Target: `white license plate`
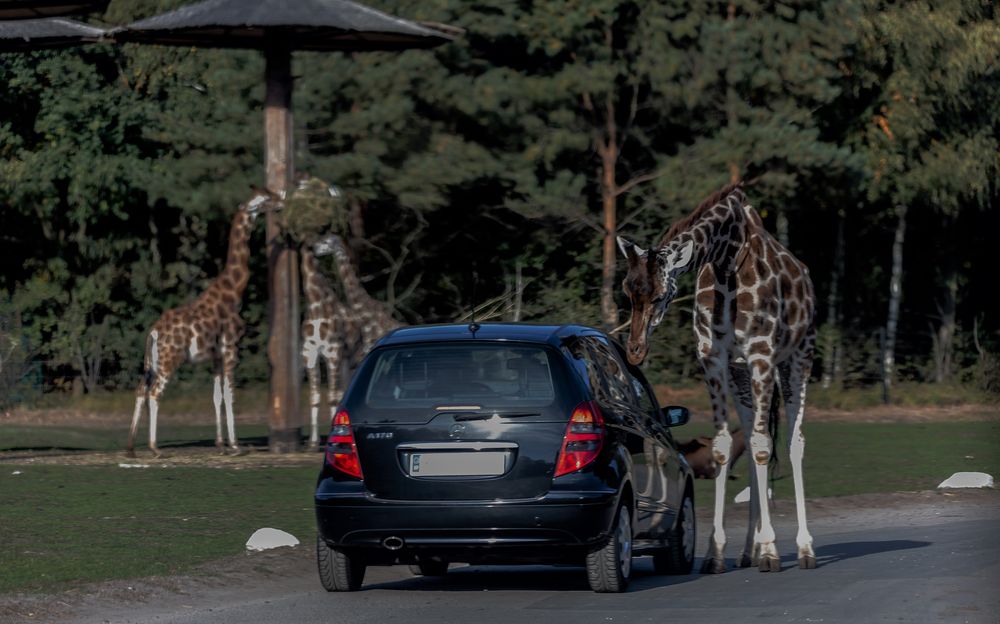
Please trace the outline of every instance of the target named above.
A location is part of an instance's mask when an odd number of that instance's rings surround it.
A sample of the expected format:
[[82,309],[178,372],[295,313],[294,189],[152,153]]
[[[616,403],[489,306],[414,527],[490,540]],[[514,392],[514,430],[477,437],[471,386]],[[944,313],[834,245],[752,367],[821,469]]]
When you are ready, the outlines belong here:
[[413,453],[410,457],[410,475],[415,476],[495,476],[504,474],[507,452],[498,452],[480,451],[476,452],[451,452]]

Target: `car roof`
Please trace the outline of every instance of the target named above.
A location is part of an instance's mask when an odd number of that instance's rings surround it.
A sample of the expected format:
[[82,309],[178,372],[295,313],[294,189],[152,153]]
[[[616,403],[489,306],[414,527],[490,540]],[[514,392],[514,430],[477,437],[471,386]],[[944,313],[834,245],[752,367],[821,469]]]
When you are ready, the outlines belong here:
[[607,335],[597,329],[582,325],[570,324],[564,325],[517,323],[478,323],[475,332],[471,323],[455,323],[449,324],[407,326],[394,330],[379,340],[375,346],[379,347],[406,344],[434,342],[489,341],[508,341],[558,345],[566,338],[583,335]]

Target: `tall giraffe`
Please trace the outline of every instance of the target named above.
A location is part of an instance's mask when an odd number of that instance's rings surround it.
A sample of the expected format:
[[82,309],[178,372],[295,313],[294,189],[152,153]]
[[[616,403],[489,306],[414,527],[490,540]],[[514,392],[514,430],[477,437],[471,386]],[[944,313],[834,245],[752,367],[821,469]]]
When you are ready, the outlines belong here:
[[254,195],[239,207],[232,221],[225,267],[205,291],[193,302],[164,312],[151,328],[147,336],[143,376],[137,388],[135,408],[126,449],[128,456],[135,457],[134,443],[145,399],[149,401],[149,447],[158,458],[161,454],[156,444],[157,418],[160,397],[174,372],[186,361],[196,362],[211,359],[214,367],[214,402],[216,418],[216,446],[224,453],[221,407],[225,401],[229,446],[235,452],[239,452],[235,431],[233,407],[233,375],[237,361],[237,344],[243,332],[244,324],[239,314],[243,294],[249,278],[249,239],[256,216],[267,206],[275,202],[275,197],[265,190],[255,190]]
[[372,298],[363,287],[353,267],[350,255],[341,237],[332,234],[330,240],[336,262],[337,271],[341,282],[347,307],[345,327],[345,342],[349,346],[350,366],[354,367],[382,335],[403,325],[392,317],[384,303]]
[[789,423],[789,442],[799,528],[797,538],[799,568],[815,568],[816,560],[806,521],[802,467],[805,440],[801,430],[806,390],[815,346],[814,292],[807,268],[765,230],[758,214],[748,203],[740,182],[717,191],[685,218],[673,224],[658,247],[646,251],[619,236],[618,244],[629,265],[623,287],[632,304],[627,354],[632,364],[642,363],[648,351],[648,338],[677,292],[677,277],[691,270],[698,269],[694,317],[697,350],[711,398],[716,432],[712,447],[720,469],[715,480],[714,528],[702,572],[725,572],[723,516],[726,484],[733,443],[727,421],[727,391],[732,394],[755,465],[751,473],[750,523],[738,566],[758,565],[761,571],[780,571],[779,558],[766,497],[768,463],[774,443],[769,428],[769,411],[776,382],[780,387]]
[[320,359],[325,363],[328,386],[328,404],[331,422],[343,390],[344,371],[340,365],[342,359],[347,355],[345,342],[347,317],[345,308],[332,286],[320,269],[317,258],[333,253],[332,235],[301,248],[301,270],[303,289],[307,304],[301,332],[303,339],[302,352],[303,362],[309,379],[311,423],[309,448],[318,447],[318,415],[320,404]]

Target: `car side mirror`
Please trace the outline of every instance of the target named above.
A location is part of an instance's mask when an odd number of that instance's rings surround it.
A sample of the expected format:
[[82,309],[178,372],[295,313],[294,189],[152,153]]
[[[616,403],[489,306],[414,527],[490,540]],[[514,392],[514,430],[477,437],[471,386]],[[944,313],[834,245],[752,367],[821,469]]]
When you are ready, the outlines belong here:
[[666,426],[671,427],[683,425],[689,422],[690,416],[690,412],[686,407],[680,406],[668,406],[661,409],[661,411],[664,417]]

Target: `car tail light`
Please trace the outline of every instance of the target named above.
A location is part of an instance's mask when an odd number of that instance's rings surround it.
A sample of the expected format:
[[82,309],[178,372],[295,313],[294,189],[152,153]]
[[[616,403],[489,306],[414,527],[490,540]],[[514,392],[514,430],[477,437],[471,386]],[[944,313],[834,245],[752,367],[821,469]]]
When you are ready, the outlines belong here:
[[331,431],[328,437],[326,452],[326,460],[334,468],[362,480],[363,476],[348,413],[342,409],[337,411],[333,419]]
[[580,469],[594,461],[600,452],[603,445],[604,433],[603,421],[598,406],[592,401],[582,403],[575,408],[568,424],[559,456],[557,461],[555,475],[557,477]]

